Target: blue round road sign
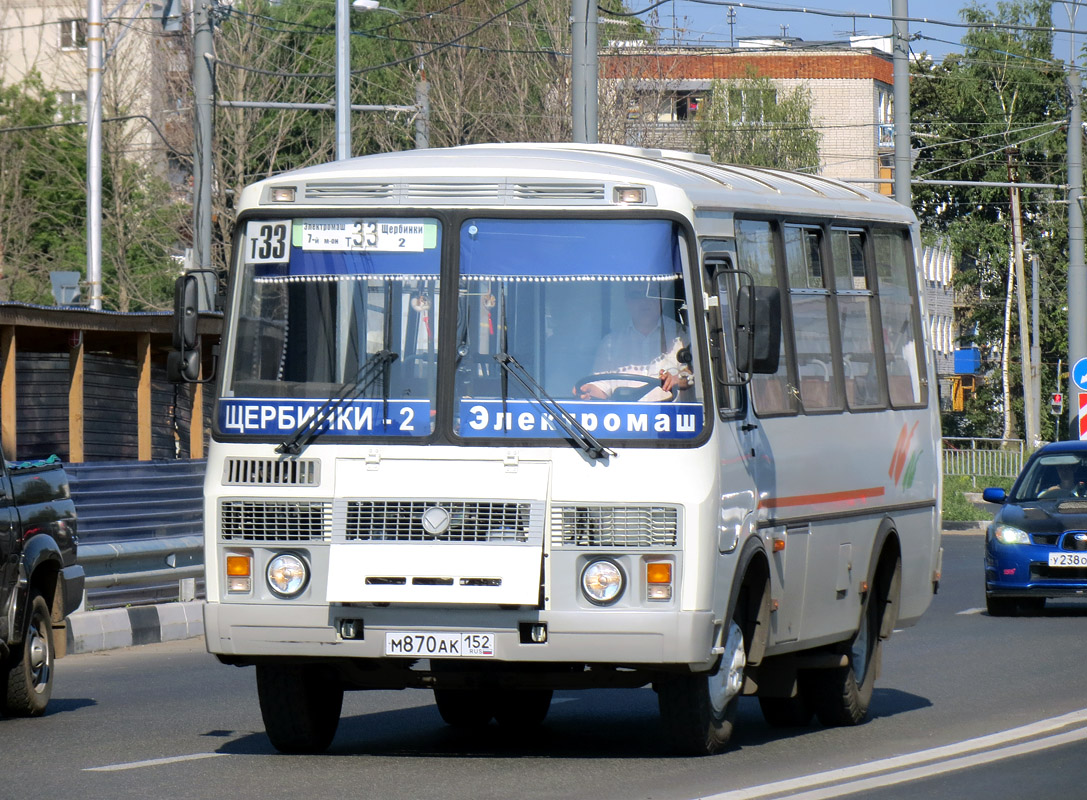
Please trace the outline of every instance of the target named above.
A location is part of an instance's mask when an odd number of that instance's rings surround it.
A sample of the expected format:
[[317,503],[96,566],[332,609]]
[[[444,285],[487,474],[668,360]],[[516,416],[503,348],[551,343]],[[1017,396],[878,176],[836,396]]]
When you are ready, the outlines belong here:
[[1079,389],[1087,391],[1087,358],[1081,358],[1073,365],[1071,373],[1072,380]]

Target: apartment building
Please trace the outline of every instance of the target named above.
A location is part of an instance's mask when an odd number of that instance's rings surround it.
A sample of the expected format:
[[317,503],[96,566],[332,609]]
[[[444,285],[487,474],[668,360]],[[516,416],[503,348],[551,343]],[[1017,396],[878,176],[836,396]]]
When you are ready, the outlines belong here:
[[[736,48],[673,47],[665,48],[643,46],[638,43],[619,43],[601,58],[601,97],[628,104],[621,136],[629,144],[690,149],[694,141],[694,124],[716,81],[737,82],[755,76],[769,79],[780,92],[787,93],[801,87],[810,92],[812,122],[821,134],[819,173],[829,177],[857,181],[893,177],[893,68],[889,37],[853,37],[849,42],[808,42],[793,38],[741,39]],[[891,194],[890,185],[881,185],[881,191]]]
[[[163,0],[147,3],[123,0],[102,6],[105,62],[102,74],[103,138],[110,153],[153,167],[160,175],[182,182],[185,169],[176,154],[190,150],[191,124],[189,113],[190,82],[186,40],[180,15],[167,19]],[[71,107],[70,119],[87,119],[88,50],[87,45],[87,4],[78,0],[0,0],[0,84],[16,85],[32,73],[40,75],[46,88],[55,92],[62,105]]]

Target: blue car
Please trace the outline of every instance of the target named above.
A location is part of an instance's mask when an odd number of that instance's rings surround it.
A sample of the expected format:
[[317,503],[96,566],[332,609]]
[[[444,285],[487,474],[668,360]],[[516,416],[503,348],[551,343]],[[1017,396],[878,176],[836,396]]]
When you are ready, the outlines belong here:
[[1023,469],[1009,493],[1000,488],[985,488],[983,498],[988,502],[1002,505],[986,532],[985,573],[986,608],[991,616],[1038,612],[1044,608],[1046,598],[1087,596],[1087,442],[1064,441],[1047,445],[1035,452]]

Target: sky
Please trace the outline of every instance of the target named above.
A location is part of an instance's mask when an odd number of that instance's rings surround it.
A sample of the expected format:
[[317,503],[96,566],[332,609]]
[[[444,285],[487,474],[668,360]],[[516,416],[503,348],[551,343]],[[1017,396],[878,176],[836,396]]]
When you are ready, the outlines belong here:
[[[854,31],[854,19],[824,16],[792,10],[801,8],[890,15],[891,0],[770,0],[752,0],[756,5],[782,8],[776,11],[735,8],[734,37],[782,35],[781,25],[788,25],[787,35],[808,40],[845,39]],[[693,2],[689,0],[670,0],[657,9],[659,25],[663,30],[661,42],[669,43],[674,18],[680,41],[726,46],[730,45],[730,30],[726,7]],[[941,26],[933,23],[910,22],[910,31],[930,38],[911,42],[914,52],[926,51],[938,60],[950,52],[961,52],[960,38],[965,29]],[[971,4],[965,0],[908,0],[909,17],[955,22],[961,22],[959,10]],[[1087,4],[1080,2],[1074,25],[1070,25],[1062,2],[1054,2],[1053,26],[1084,31],[1077,38],[1077,46],[1082,47],[1087,38]],[[857,34],[885,35],[890,33],[891,21],[858,17],[855,22]],[[1057,34],[1054,49],[1059,58],[1068,60],[1070,37],[1066,34]],[[654,0],[627,0],[628,7],[636,10],[650,6]],[[995,8],[995,2],[978,2],[982,7]]]

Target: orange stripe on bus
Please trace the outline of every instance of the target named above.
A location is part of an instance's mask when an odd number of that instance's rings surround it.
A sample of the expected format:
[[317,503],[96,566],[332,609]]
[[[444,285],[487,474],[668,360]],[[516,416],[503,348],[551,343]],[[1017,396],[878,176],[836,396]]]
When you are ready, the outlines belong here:
[[871,487],[862,489],[816,494],[761,499],[759,503],[759,508],[777,508],[793,506],[809,505],[865,500],[885,495],[885,487]]

